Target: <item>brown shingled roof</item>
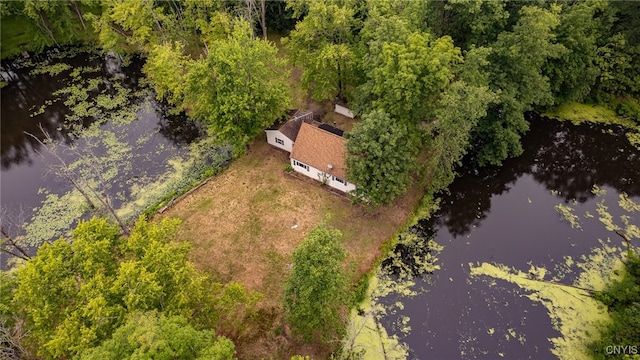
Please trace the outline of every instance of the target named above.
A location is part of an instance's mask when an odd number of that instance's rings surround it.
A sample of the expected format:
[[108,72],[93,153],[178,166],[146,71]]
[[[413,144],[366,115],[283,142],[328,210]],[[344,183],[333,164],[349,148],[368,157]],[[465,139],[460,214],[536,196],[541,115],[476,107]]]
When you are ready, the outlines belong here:
[[286,122],[278,125],[269,129],[270,130],[278,130],[284,135],[291,140],[295,142],[301,125],[304,122],[309,122],[313,120],[313,113],[309,111],[292,110],[290,113],[290,119]]
[[291,140],[295,142],[297,138],[301,124],[303,123],[303,118],[297,118],[290,120],[283,125],[283,126],[279,128],[280,132]]
[[[316,168],[329,174],[345,179],[346,167],[345,163],[346,145],[346,139],[342,137],[303,122],[299,132],[291,154],[292,158]],[[332,164],[332,170],[327,166]]]

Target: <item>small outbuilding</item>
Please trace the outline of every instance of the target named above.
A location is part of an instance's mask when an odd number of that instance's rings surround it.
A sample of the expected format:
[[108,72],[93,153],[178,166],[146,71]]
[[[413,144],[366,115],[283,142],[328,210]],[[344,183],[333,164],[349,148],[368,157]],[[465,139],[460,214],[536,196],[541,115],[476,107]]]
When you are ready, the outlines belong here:
[[299,132],[301,126],[303,122],[313,122],[313,113],[309,111],[301,112],[297,111],[293,113],[291,118],[286,122],[265,130],[268,143],[278,148],[291,152]]
[[340,102],[336,102],[334,105],[334,111],[337,113],[353,119],[355,116],[353,112],[348,107],[346,103]]

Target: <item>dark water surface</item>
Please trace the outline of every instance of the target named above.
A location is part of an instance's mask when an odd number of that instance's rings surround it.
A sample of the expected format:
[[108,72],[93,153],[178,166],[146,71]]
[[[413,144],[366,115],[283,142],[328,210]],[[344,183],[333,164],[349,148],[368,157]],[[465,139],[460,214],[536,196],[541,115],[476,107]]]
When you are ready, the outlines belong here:
[[[135,111],[137,119],[129,124],[101,123],[100,129],[112,131],[120,141],[131,146],[130,169],[122,172],[111,185],[110,193],[117,208],[126,199],[125,188],[141,178],[151,179],[167,170],[167,159],[185,152],[186,146],[201,135],[200,129],[191,121],[183,117],[166,115],[163,105],[155,100],[151,91],[143,82],[142,59],[135,58],[124,66],[119,58],[67,48],[61,50],[53,49],[27,60],[23,59],[2,63],[1,76],[8,84],[1,89],[0,194],[0,204],[7,214],[28,221],[45,196],[37,192],[41,188],[48,188],[51,193],[60,194],[70,190],[71,186],[48,171],[45,162],[35,151],[42,153],[47,161],[57,163],[54,159],[37,141],[25,133],[31,133],[44,140],[40,126],[58,142],[68,145],[84,146],[68,129],[73,125],[87,126],[101,119],[99,113],[84,118],[79,121],[68,121],[69,107],[64,104],[65,96],[54,96],[54,92],[71,84],[70,72],[81,67],[96,69],[80,75],[79,81],[95,78],[101,79],[99,87],[88,95],[91,100],[100,93],[113,95],[116,83],[133,92],[140,90],[143,95],[128,101],[126,107]],[[57,75],[32,73],[36,63],[66,63],[72,68]],[[66,161],[71,162],[75,158],[68,152],[59,152]],[[38,114],[37,110],[45,104],[44,112]]]
[[[435,233],[435,241],[444,247],[438,258],[441,269],[416,280],[416,289],[424,288],[416,297],[389,296],[381,301],[388,306],[400,300],[405,308],[384,318],[382,322],[391,334],[395,334],[410,347],[410,359],[497,359],[554,359],[549,338],[561,336],[552,326],[546,307],[523,296],[528,293],[510,283],[497,279],[494,286],[489,286],[486,276],[470,277],[470,263],[476,266],[483,262],[503,264],[527,272],[532,265],[543,266],[551,272],[563,266],[565,255],[577,259],[599,245],[598,240],[610,238],[616,245],[622,241],[597,221],[596,201],[601,201],[590,191],[595,184],[607,190],[605,201],[615,219],[623,213],[617,206],[618,194],[624,191],[637,201],[640,197],[640,152],[629,144],[620,128],[584,124],[579,126],[533,117],[530,130],[524,138],[524,155],[507,161],[502,168],[468,169],[450,186],[450,195],[443,196],[440,212],[433,219],[423,221],[412,230],[427,235]],[[561,203],[571,205],[583,221],[582,229],[573,229],[568,222],[561,220],[554,207]],[[399,316],[408,316],[411,330],[408,335],[401,333],[399,324]],[[582,215],[589,210],[596,218],[586,222]],[[564,277],[561,281],[571,285],[576,273]],[[634,224],[640,223],[637,213]]]

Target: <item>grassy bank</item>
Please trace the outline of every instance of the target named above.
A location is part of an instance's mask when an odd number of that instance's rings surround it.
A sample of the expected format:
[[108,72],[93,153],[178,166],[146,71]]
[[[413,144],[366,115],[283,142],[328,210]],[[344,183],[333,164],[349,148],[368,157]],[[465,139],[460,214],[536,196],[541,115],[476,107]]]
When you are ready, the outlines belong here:
[[[628,117],[619,116],[617,112],[612,107],[602,104],[585,104],[572,101],[559,106],[557,109],[543,113],[543,115],[552,118],[569,121],[575,124],[579,124],[585,122],[599,123],[612,125],[613,124],[621,125],[626,127],[633,128],[639,125],[634,120]],[[632,99],[628,100],[631,104],[636,102]]]

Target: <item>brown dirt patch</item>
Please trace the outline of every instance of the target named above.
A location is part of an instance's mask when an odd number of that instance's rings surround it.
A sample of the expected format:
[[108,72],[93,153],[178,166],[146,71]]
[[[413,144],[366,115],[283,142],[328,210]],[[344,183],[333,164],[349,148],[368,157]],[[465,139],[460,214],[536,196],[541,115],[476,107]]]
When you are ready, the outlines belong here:
[[368,270],[380,255],[380,245],[389,238],[404,224],[420,198],[421,192],[415,189],[389,207],[370,213],[360,206],[353,206],[345,197],[334,194],[313,179],[290,176],[284,172],[289,154],[268,145],[262,135],[250,147],[245,156],[233,162],[227,170],[165,212],[162,216],[178,217],[183,220],[178,233],[178,239],[189,241],[192,245],[190,257],[197,267],[223,282],[238,281],[250,289],[265,294],[260,306],[262,313],[250,334],[236,340],[239,358],[286,358],[295,353],[324,357],[327,350],[291,343],[281,320],[281,305],[284,281],[287,275],[292,253],[308,232],[329,215],[328,225],[343,232],[344,245],[349,254],[349,261],[356,261],[358,277]]

